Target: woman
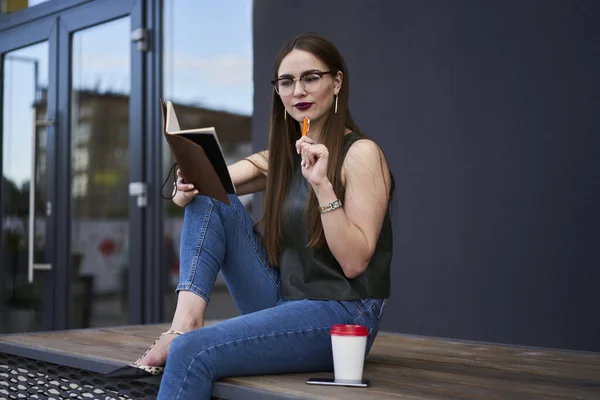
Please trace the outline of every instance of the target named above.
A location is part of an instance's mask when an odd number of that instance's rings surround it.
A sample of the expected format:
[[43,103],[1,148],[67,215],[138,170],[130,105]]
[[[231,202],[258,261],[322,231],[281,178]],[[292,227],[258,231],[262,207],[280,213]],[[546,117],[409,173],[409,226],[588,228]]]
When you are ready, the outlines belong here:
[[[264,217],[261,222],[264,237],[253,230],[253,222],[235,195],[231,197],[231,206],[198,194],[194,188],[178,179],[174,202],[185,209],[184,225],[182,230],[180,280],[177,306],[171,327],[135,365],[138,377],[147,372],[160,373],[166,363],[158,397],[166,399],[210,398],[212,382],[223,377],[293,372],[333,370],[330,329],[334,324],[361,324],[369,329],[367,353],[378,331],[384,301],[389,295],[389,271],[392,252],[392,237],[388,206],[393,190],[393,180],[380,147],[360,133],[348,110],[348,74],[344,60],[333,45],[318,35],[304,34],[295,38],[283,47],[275,63],[269,149],[233,164],[228,168],[239,195],[265,191]],[[221,271],[241,315],[204,328],[204,316],[216,276]],[[301,137],[301,126],[305,116],[311,119],[309,134]]]

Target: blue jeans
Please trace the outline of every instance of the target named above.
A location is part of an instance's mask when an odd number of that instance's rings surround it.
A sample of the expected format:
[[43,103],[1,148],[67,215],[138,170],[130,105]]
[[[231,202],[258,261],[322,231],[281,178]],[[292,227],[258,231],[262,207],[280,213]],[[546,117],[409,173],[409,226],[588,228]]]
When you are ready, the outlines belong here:
[[230,319],[189,332],[174,339],[170,347],[165,370],[159,390],[158,399],[210,399],[213,382],[223,377],[302,372],[333,371],[331,340],[329,330],[334,324],[359,324],[368,327],[367,354],[378,331],[383,308],[383,299],[361,299],[346,301],[299,300],[287,301],[281,299],[279,287],[279,271],[268,263],[265,251],[253,229],[253,222],[236,196],[230,196],[231,206],[201,195],[196,197],[186,206],[181,242],[180,282],[177,289],[190,291],[202,297],[208,303],[217,274],[220,270],[241,316]]

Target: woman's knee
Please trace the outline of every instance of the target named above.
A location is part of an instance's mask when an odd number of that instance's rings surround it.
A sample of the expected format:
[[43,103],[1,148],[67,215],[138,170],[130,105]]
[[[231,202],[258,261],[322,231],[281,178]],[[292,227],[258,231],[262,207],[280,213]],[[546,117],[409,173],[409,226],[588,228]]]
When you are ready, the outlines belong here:
[[176,337],[171,343],[168,354],[168,359],[172,365],[176,365],[182,368],[189,369],[193,364],[194,373],[211,377],[215,374],[211,365],[211,357],[205,356],[206,349],[211,345],[200,331],[205,328],[201,328],[198,330]]
[[231,204],[228,205],[209,196],[197,195],[190,201],[186,207],[186,211],[194,214],[205,215],[207,211],[214,211],[221,215],[230,212],[233,208],[237,209],[244,208],[237,195],[231,194],[228,197]]
[[185,207],[185,211],[195,212],[204,211],[208,207],[212,207],[214,203],[214,199],[209,197],[200,195],[195,195],[192,199]]
[[195,354],[198,352],[197,343],[191,339],[191,334],[187,333],[173,339],[170,345],[167,358],[173,362],[177,365],[188,364],[193,360]]
[[[186,206],[184,210],[184,221],[198,226],[205,226],[209,221],[214,222],[220,219],[220,214],[215,206],[215,200],[206,196],[195,196]],[[217,218],[214,217],[216,213]]]

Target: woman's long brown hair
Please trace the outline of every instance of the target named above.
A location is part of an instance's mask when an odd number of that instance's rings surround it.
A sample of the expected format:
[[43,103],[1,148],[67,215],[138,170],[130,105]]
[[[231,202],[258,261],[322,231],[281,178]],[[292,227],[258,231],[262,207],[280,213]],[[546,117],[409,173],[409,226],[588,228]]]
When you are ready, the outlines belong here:
[[[295,143],[301,136],[299,123],[290,117],[284,118],[285,108],[278,94],[273,89],[269,142],[268,169],[266,191],[264,197],[264,215],[260,222],[264,229],[264,243],[269,261],[272,265],[277,266],[282,248],[281,219],[283,205],[293,173],[296,158]],[[297,49],[309,52],[325,63],[334,76],[340,70],[343,74],[343,82],[339,92],[337,113],[334,112],[334,103],[326,116],[319,142],[326,146],[329,152],[327,174],[337,197],[343,201],[344,188],[341,179],[341,161],[343,154],[344,133],[346,128],[356,132],[360,130],[351,117],[348,107],[349,91],[349,77],[345,61],[335,46],[318,34],[302,34],[292,39],[281,49],[274,66],[273,79],[277,79],[277,73],[283,58],[293,50]],[[321,247],[326,244],[325,237],[318,209],[319,205],[314,192],[311,188],[306,204],[305,215],[308,223],[309,247]]]

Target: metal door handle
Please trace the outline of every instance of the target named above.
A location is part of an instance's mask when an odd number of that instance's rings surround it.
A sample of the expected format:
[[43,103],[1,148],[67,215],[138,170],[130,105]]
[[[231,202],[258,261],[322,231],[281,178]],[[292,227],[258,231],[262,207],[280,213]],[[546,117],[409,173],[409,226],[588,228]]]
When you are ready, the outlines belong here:
[[[54,126],[54,120],[37,120],[36,114],[36,110],[34,107],[34,124],[32,142],[32,172],[30,182],[29,205],[29,218],[28,241],[28,282],[32,284],[34,270],[52,270],[52,264],[46,263],[35,263],[34,260],[35,233],[35,200],[36,178],[37,156],[37,127],[41,126],[45,127]],[[47,204],[47,210],[51,209],[51,205],[49,201]]]

